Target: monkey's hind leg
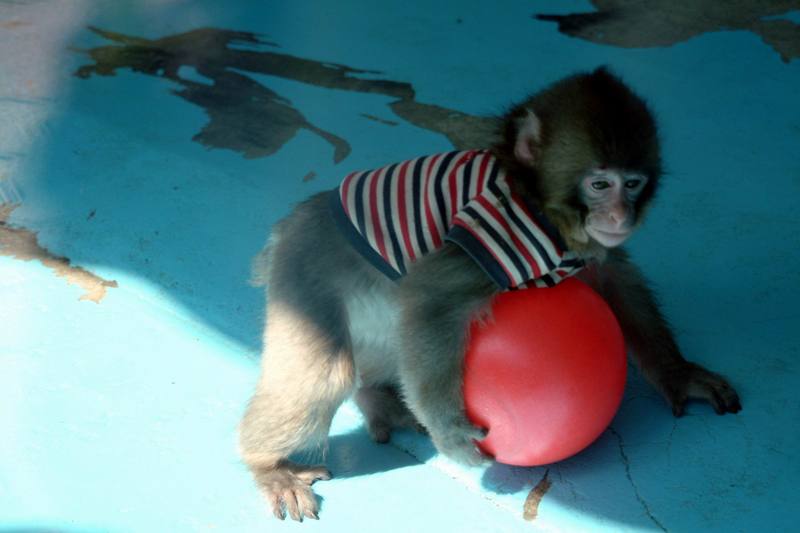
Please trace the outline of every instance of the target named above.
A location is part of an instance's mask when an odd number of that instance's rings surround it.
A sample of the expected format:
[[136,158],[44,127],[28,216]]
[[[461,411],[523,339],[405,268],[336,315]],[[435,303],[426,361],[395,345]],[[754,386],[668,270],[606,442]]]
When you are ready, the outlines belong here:
[[396,387],[388,385],[380,386],[365,386],[358,389],[355,400],[366,419],[368,432],[373,440],[378,443],[387,443],[390,438],[391,430],[395,428],[411,428],[424,433],[425,430],[400,397]]
[[240,430],[241,454],[277,518],[284,519],[286,510],[293,519],[317,518],[318,505],[311,488],[313,481],[330,478],[330,473],[322,466],[311,466],[292,463],[287,458],[294,452],[324,445],[334,413],[351,392],[354,381],[354,366],[344,327],[335,327],[345,322],[342,315],[335,312],[336,306],[315,307],[300,312],[280,302],[271,302],[268,307],[261,375],[256,392],[247,409]]

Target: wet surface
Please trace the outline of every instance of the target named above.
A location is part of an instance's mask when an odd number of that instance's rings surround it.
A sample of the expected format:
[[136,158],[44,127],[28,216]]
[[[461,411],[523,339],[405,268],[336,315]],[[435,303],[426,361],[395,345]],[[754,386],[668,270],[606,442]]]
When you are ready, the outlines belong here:
[[[96,64],[80,67],[74,74],[81,78],[113,75],[121,68],[152,76],[164,77],[180,84],[184,88],[172,91],[176,95],[203,108],[211,120],[192,139],[206,146],[234,150],[249,158],[269,156],[277,151],[301,129],[306,129],[324,139],[334,148],[333,160],[337,163],[349,155],[351,148],[346,140],[309,122],[289,100],[246,74],[264,74],[294,80],[324,88],[385,95],[397,99],[388,105],[398,116],[415,125],[444,134],[458,149],[485,145],[493,133],[494,121],[490,118],[477,117],[441,107],[417,102],[412,84],[382,79],[371,79],[360,77],[366,75],[374,76],[382,73],[321,62],[264,49],[276,46],[252,33],[206,28],[153,40],[144,39],[93,28],[94,32],[117,44],[90,49],[86,51]],[[180,76],[183,67],[192,67],[207,82],[198,82]],[[392,126],[395,122],[363,113],[364,117]],[[242,44],[251,45],[247,50],[237,49]]]
[[558,23],[559,32],[600,44],[633,48],[670,46],[708,32],[745,30],[755,33],[786,62],[800,57],[800,24],[781,16],[800,9],[800,3],[796,0],[782,0],[766,2],[755,0],[739,0],[720,2],[713,0],[667,2],[630,0],[612,1],[596,0],[591,2],[596,10],[563,15],[535,14],[536,19]]

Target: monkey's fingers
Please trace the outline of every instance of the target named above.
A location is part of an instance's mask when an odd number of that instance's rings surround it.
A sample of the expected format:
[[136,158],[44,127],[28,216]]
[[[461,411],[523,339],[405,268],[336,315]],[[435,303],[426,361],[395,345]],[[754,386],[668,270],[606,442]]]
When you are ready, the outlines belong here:
[[718,415],[723,415],[727,413],[738,413],[741,409],[741,404],[738,395],[730,385],[718,376],[714,376],[718,380],[703,383],[702,387],[702,391],[697,394],[692,394],[696,391],[691,391],[689,396],[707,400],[712,406]]
[[304,517],[310,518],[315,520],[319,519],[317,512],[317,507],[318,507],[316,498],[310,490],[297,490],[295,493],[298,505]]
[[679,417],[683,414],[687,400],[691,399],[705,401],[711,405],[717,414],[736,413],[741,410],[741,404],[737,393],[721,375],[709,371],[703,367],[694,363],[687,362],[678,369],[671,372],[662,383],[662,391],[672,408],[674,416]]
[[302,521],[304,517],[317,519],[317,501],[310,487],[314,481],[321,479],[330,479],[330,473],[323,466],[310,467],[283,461],[276,467],[255,470],[256,479],[275,517],[283,521],[287,514],[296,521]]
[[314,467],[304,467],[301,469],[294,472],[295,476],[302,482],[308,485],[310,485],[317,481],[325,481],[330,480],[332,476],[329,470],[321,466]]
[[719,392],[724,408],[724,412],[733,413],[738,413],[742,409],[739,397],[736,391],[728,383],[723,381],[723,386]]
[[282,492],[281,497],[285,505],[288,512],[292,519],[298,521],[302,521],[302,514],[301,514],[295,492],[293,489],[287,489]]
[[685,392],[686,391],[673,389],[664,389],[664,394],[671,407],[673,416],[677,418],[683,416],[687,399]]
[[435,446],[443,454],[460,463],[472,466],[478,466],[492,459],[481,451],[475,443],[486,437],[487,433],[485,429],[474,426],[465,419],[437,432],[432,433]]
[[285,514],[283,510],[283,503],[280,495],[276,493],[270,493],[266,496],[271,509],[275,517],[281,520],[285,520]]

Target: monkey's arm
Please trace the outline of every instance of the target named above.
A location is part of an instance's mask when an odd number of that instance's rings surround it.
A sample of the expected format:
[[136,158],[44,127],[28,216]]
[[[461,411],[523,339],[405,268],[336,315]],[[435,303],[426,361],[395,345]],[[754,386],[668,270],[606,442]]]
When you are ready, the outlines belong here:
[[417,262],[402,281],[399,288],[402,307],[401,333],[403,356],[400,363],[400,377],[406,402],[420,421],[425,426],[438,450],[454,459],[467,464],[476,464],[485,460],[473,442],[485,437],[485,432],[471,424],[465,416],[462,388],[462,367],[469,322],[484,309],[498,289],[488,277],[464,251],[452,244],[446,244],[443,248]]
[[739,398],[735,391],[723,377],[706,369],[702,366],[684,359],[669,327],[659,308],[655,299],[639,269],[628,259],[628,255],[621,249],[612,249],[604,264],[590,266],[582,278],[594,286],[604,297],[614,312],[621,325],[629,350],[646,378],[654,385],[669,403],[675,416],[682,416],[687,399],[707,400],[718,414],[735,413],[741,409]]

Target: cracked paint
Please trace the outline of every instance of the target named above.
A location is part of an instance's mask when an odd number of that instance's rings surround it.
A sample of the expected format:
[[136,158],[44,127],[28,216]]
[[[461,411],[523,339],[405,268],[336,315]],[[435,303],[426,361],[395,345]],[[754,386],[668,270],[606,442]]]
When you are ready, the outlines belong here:
[[624,441],[620,433],[616,431],[613,427],[609,427],[609,431],[617,438],[620,455],[625,469],[626,476],[634,492],[636,498],[642,507],[645,513],[652,523],[662,531],[667,532],[667,530],[653,514],[647,502],[645,501],[632,477],[629,459],[625,451],[625,446]]
[[673,419],[673,425],[668,437],[666,450],[667,460],[668,465],[672,466],[672,448],[675,434],[678,428],[678,419]]
[[556,467],[556,472],[559,478],[560,483],[567,486],[568,489],[573,502],[577,502],[579,500],[579,496],[574,483],[567,477],[565,477],[560,467]]
[[665,2],[658,0],[591,0],[597,11],[561,15],[539,14],[533,16],[539,20],[556,22],[561,33],[596,43],[631,48],[664,47],[688,40],[698,35],[710,32],[738,30],[750,31],[757,35],[778,54],[785,63],[800,57],[800,25],[779,16],[800,8],[800,0],[781,0],[766,2],[759,0],[730,0],[722,3],[717,0],[684,0]]
[[98,303],[105,297],[107,288],[117,288],[118,282],[103,279],[80,267],[72,266],[68,258],[55,255],[39,244],[37,233],[23,228],[11,226],[7,221],[12,211],[18,206],[14,204],[2,204],[0,208],[0,256],[6,256],[25,261],[37,261],[54,272],[57,276],[65,279],[69,284],[78,286],[86,292],[78,300],[87,300]]

